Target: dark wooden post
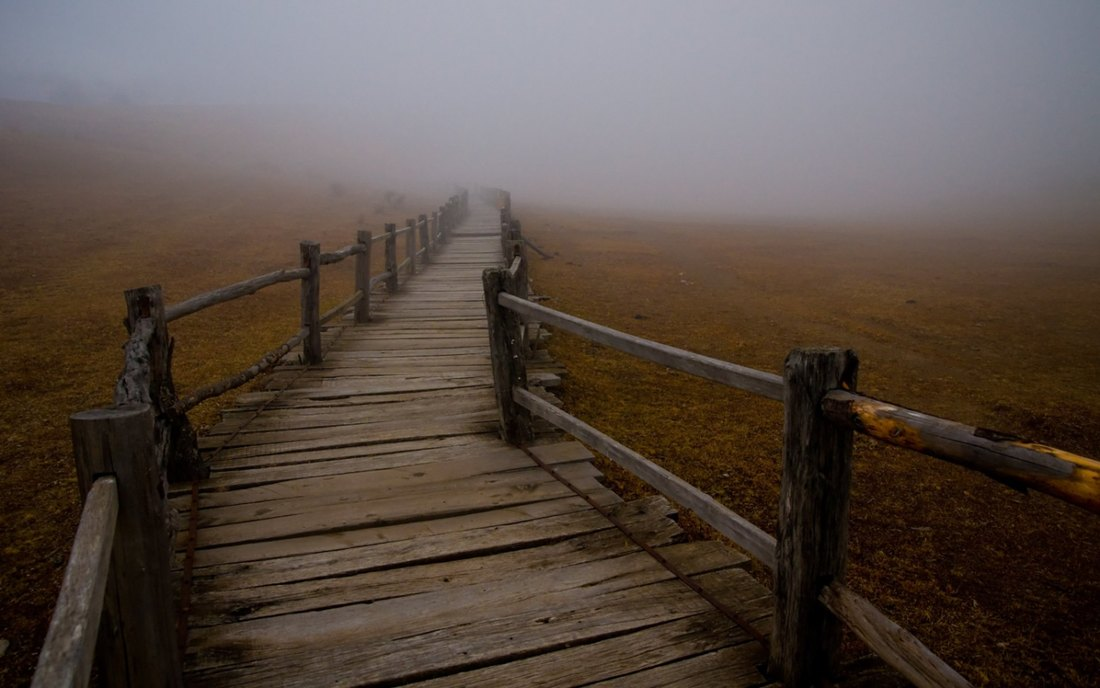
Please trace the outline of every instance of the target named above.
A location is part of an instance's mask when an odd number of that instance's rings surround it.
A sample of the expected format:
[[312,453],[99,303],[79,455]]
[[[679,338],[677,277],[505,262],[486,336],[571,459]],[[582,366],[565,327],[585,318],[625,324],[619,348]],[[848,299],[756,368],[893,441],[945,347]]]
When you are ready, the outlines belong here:
[[841,624],[817,599],[823,587],[831,582],[843,579],[846,566],[852,442],[852,431],[834,424],[822,414],[822,400],[827,391],[839,389],[855,390],[858,362],[854,351],[837,349],[797,349],[788,354],[784,369],[785,392],[784,457],[779,510],[775,579],[775,610],[770,661],[772,670],[788,688],[819,686],[836,676]]
[[430,230],[426,213],[418,216],[417,226],[420,236],[420,242],[423,249],[424,249],[423,264],[429,264],[432,244]]
[[356,289],[362,292],[362,297],[355,307],[355,318],[357,323],[365,323],[370,321],[370,294],[372,233],[367,230],[357,230],[357,242],[361,250],[356,256],[355,272],[356,276]]
[[153,406],[157,415],[158,436],[164,438],[162,459],[166,466],[169,479],[173,482],[207,477],[210,469],[204,464],[199,453],[196,434],[186,414],[177,412],[172,408],[177,399],[172,376],[171,363],[173,344],[168,332],[162,289],[158,284],[124,291],[127,311],[126,329],[132,336],[138,327],[147,328],[148,338],[144,340],[145,350],[131,350],[143,345],[133,341],[127,342],[124,368],[116,383],[114,404],[147,403]]
[[437,250],[440,243],[439,226],[439,217],[437,211],[432,211],[430,219],[430,231],[431,241]]
[[166,497],[166,477],[159,464],[154,410],[149,404],[136,404],[86,411],[71,415],[70,422],[80,493],[85,496],[98,476],[113,475],[117,482],[119,507],[96,652],[102,680],[109,686],[153,686],[182,687],[182,672],[177,640],[171,576],[172,535]]
[[387,291],[391,294],[395,293],[399,287],[398,276],[396,238],[396,223],[388,223],[384,226],[386,234],[385,245],[384,249],[385,253],[385,270],[389,276],[386,280]]
[[320,316],[320,243],[309,241],[302,241],[300,245],[301,267],[310,269],[309,275],[301,280],[301,326],[308,329],[308,334],[303,343],[303,357],[306,363],[311,365],[320,363],[322,359]]
[[501,433],[504,440],[513,444],[521,444],[531,439],[531,418],[528,411],[514,402],[511,389],[515,386],[527,389],[526,361],[523,355],[521,331],[523,323],[517,314],[499,305],[498,297],[501,292],[513,293],[514,279],[506,269],[487,269],[482,273],[491,351],[491,360]]
[[416,221],[409,217],[406,221],[406,253],[409,260],[409,277],[413,276],[416,272],[416,250]]
[[505,210],[500,210],[500,228],[502,252],[507,262],[510,259],[508,243],[511,237],[511,223],[507,216]]

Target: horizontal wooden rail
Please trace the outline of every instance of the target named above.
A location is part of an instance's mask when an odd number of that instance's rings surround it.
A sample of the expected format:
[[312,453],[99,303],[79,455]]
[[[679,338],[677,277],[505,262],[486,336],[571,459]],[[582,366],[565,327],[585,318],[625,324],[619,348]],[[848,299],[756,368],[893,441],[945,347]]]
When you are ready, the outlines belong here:
[[335,251],[320,254],[320,264],[325,265],[337,263],[347,258],[362,252],[366,249],[358,244],[351,244]]
[[409,269],[411,265],[413,259],[412,257],[408,257],[399,263],[397,268],[398,272]]
[[348,298],[320,316],[319,322],[323,325],[355,306],[364,296],[363,292],[357,290]]
[[165,321],[169,322],[202,310],[208,307],[253,294],[262,289],[279,283],[299,280],[309,276],[309,270],[305,268],[295,268],[275,271],[201,294],[165,308]]
[[930,650],[914,636],[884,615],[868,601],[852,591],[841,583],[835,581],[825,586],[819,596],[820,601],[837,617],[847,623],[866,645],[913,684],[917,688],[969,688],[971,684]]
[[215,383],[202,387],[186,397],[179,399],[171,409],[176,413],[185,413],[201,402],[243,385],[271,367],[280,360],[292,349],[303,341],[309,335],[308,328],[302,328],[284,343],[267,353],[248,369]]
[[39,655],[31,688],[82,687],[87,685],[91,672],[117,520],[119,500],[116,479],[107,475],[96,480],[87,496],[54,611],[44,645]]
[[1011,486],[1032,488],[1059,498],[1100,515],[1100,462],[1051,447],[929,415],[843,390],[834,390],[827,394],[822,403],[823,411],[829,419],[886,443],[916,451],[982,472]]
[[697,516],[751,554],[771,570],[775,567],[775,538],[702,491],[591,426],[518,386],[513,388],[513,400],[534,415],[544,419],[581,440],[622,466],[665,496],[695,512]]
[[377,283],[387,281],[391,276],[391,272],[384,272],[380,274],[372,277],[369,285],[372,292],[374,287]]
[[779,401],[783,400],[783,381],[781,376],[734,364],[655,342],[631,335],[566,314],[506,293],[500,293],[499,304],[523,316],[577,335],[587,340],[596,342],[658,364]]

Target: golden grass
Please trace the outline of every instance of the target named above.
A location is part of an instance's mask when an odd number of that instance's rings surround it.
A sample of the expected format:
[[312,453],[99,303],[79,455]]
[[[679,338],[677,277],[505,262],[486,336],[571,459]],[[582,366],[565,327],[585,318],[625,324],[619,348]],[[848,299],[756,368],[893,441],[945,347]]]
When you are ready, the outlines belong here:
[[[1100,238],[1093,236],[924,232],[912,233],[825,228],[791,229],[651,222],[516,207],[527,235],[558,257],[531,266],[536,290],[552,297],[548,305],[628,332],[712,356],[778,373],[788,350],[805,344],[854,347],[861,356],[860,389],[872,395],[957,420],[1018,433],[1096,458],[1100,454]],[[1026,497],[970,471],[857,437],[851,514],[850,583],[979,686],[1097,686],[1100,660],[1095,650],[1100,636],[1100,518],[1037,493]],[[628,357],[560,333],[551,340],[551,353],[571,371],[563,390],[566,408],[718,498],[765,529],[775,531],[782,427],[781,406]],[[891,685],[895,679],[864,664],[848,685]],[[644,487],[608,467],[616,488],[633,495]],[[696,535],[713,535],[689,515],[683,522]],[[846,645],[849,660],[867,653],[857,641]]]

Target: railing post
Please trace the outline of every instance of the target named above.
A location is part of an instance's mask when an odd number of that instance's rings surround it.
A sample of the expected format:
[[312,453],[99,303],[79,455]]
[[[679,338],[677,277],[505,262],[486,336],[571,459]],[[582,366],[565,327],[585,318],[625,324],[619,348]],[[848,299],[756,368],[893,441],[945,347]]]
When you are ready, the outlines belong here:
[[426,214],[419,214],[417,222],[417,226],[420,236],[420,242],[424,251],[423,264],[429,264],[432,245],[430,231]]
[[858,361],[853,351],[837,349],[796,349],[787,356],[784,369],[785,390],[784,457],[779,509],[775,578],[775,608],[770,661],[772,671],[789,688],[819,686],[836,675],[842,624],[817,599],[824,585],[843,578],[846,566],[852,442],[852,431],[830,422],[821,410],[823,396],[832,389],[855,389]]
[[416,272],[416,221],[409,217],[406,221],[406,253],[409,260],[409,277],[413,276]]
[[182,686],[182,671],[175,624],[175,611],[171,580],[171,559],[173,544],[168,506],[166,478],[159,463],[154,409],[146,403],[80,412],[71,416],[70,422],[80,493],[85,496],[98,476],[113,475],[117,480],[119,507],[96,652],[101,677],[108,686]]
[[483,282],[491,352],[491,359],[501,435],[505,441],[514,444],[522,444],[531,439],[531,418],[529,412],[513,401],[512,388],[516,386],[527,389],[526,362],[523,353],[521,331],[523,324],[521,319],[516,313],[501,306],[498,301],[499,293],[514,293],[514,279],[507,269],[485,269],[483,273]]
[[321,346],[320,312],[320,243],[309,241],[302,241],[300,245],[301,267],[310,269],[309,275],[301,280],[301,326],[308,329],[308,334],[303,343],[303,356],[305,363],[312,365],[320,363],[322,359]]
[[166,465],[169,479],[174,482],[209,476],[209,468],[203,463],[198,448],[196,434],[185,413],[178,413],[171,409],[177,399],[171,369],[172,342],[168,332],[162,288],[158,285],[153,285],[124,291],[127,311],[126,323],[127,331],[132,335],[142,320],[152,328],[145,353],[131,352],[129,342],[123,371],[116,383],[114,403],[118,405],[133,403],[148,403],[156,410],[159,433],[166,439],[163,459]]
[[432,211],[430,219],[430,236],[432,245],[436,247],[437,251],[440,243],[439,228],[438,219],[439,221],[438,212],[436,211]]
[[362,292],[362,297],[355,307],[355,319],[357,323],[365,323],[370,321],[371,263],[372,233],[367,230],[357,230],[357,242],[361,250],[356,256],[355,270],[356,278],[356,289]]
[[396,228],[396,223],[388,223],[384,226],[386,234],[384,249],[385,271],[390,275],[386,280],[387,291],[391,294],[396,292],[399,285],[397,267]]

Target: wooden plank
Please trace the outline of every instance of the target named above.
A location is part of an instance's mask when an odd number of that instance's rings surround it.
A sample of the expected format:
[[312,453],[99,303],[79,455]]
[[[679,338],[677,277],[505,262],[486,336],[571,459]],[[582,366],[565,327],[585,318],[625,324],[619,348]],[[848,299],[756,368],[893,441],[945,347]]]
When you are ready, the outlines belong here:
[[[223,590],[211,590],[202,596],[203,604],[192,611],[192,627],[207,626],[328,608],[432,592],[439,589],[441,582],[451,587],[470,585],[484,586],[538,572],[589,564],[639,551],[606,521],[601,529],[575,533],[567,539],[503,552],[489,552],[479,557],[467,557],[422,563],[397,569],[383,569],[334,578],[304,580],[290,583]],[[639,529],[652,528],[659,519],[668,521],[663,514],[649,515],[649,523],[634,521]]]
[[835,582],[826,586],[821,592],[820,599],[835,615],[847,623],[866,644],[888,664],[900,673],[917,688],[933,688],[948,687],[969,688],[971,684],[925,646],[914,636],[890,620],[866,600],[839,582]]
[[[283,625],[301,631],[284,644],[271,635],[242,634],[233,639],[234,661],[215,662],[216,645],[207,650],[199,644],[189,676],[194,682],[210,685],[268,685],[275,679],[287,685],[312,685],[310,676],[324,675],[329,685],[348,685],[385,680],[397,684],[518,656],[526,656],[695,615],[705,610],[707,604],[674,579],[641,586],[638,573],[608,580],[606,570],[596,571],[582,583],[575,580],[550,586],[542,580],[530,581],[525,591],[496,586],[479,595],[466,595],[468,601],[461,605],[452,591],[449,600],[424,595],[414,610],[405,599],[385,600],[372,605],[354,605],[327,612],[294,615],[282,619]],[[429,604],[432,611],[422,617],[416,612]],[[306,635],[324,628],[313,638]],[[447,603],[441,614],[434,611]],[[400,636],[400,642],[386,642]]]
[[766,680],[756,667],[765,659],[765,652],[758,643],[744,643],[701,654],[682,660],[592,684],[593,688],[613,688],[618,686],[633,688],[710,688],[714,686],[755,688]]
[[713,611],[709,611],[589,643],[569,647],[528,657],[508,660],[487,667],[458,672],[412,684],[417,688],[463,688],[470,686],[509,688],[516,686],[529,686],[533,688],[567,688],[620,677],[735,644],[745,633]]
[[587,339],[655,363],[782,402],[782,378],[777,375],[741,366],[641,338],[581,319],[508,294],[501,294],[498,298],[502,306],[526,317],[567,331]]
[[[394,566],[414,563],[425,557],[435,560],[477,555],[482,552],[514,547],[520,544],[553,541],[541,527],[554,522],[541,520],[589,510],[585,502],[572,494],[556,499],[510,506],[425,521],[414,521],[327,533],[282,540],[200,549],[196,553],[196,580],[208,579],[213,587],[221,589],[249,587],[269,574],[298,570],[307,570],[314,566],[339,566],[342,574],[361,572],[365,561],[377,566]],[[293,581],[296,577],[279,574],[272,583]],[[343,550],[353,550],[325,558],[314,556]],[[404,550],[395,547],[398,542],[406,542]],[[600,527],[607,527],[606,523],[590,521]],[[468,531],[473,534],[461,536],[455,534]]]
[[[472,453],[446,462],[374,470],[360,462],[359,470],[322,474],[305,471],[307,475],[258,485],[242,486],[235,489],[213,491],[203,497],[203,512],[223,507],[279,501],[280,507],[289,500],[299,500],[311,495],[338,495],[345,500],[348,493],[355,493],[360,499],[372,499],[400,490],[415,495],[426,486],[442,482],[463,480],[483,476],[488,481],[498,481],[521,473],[525,474],[543,470],[533,465],[529,457],[518,451],[485,456]],[[559,470],[571,477],[594,477],[600,474],[589,462],[558,463]]]
[[301,267],[297,268],[279,270],[200,294],[178,303],[167,307],[165,311],[165,320],[169,322],[199,311],[211,306],[230,301],[245,296],[253,294],[262,289],[276,284],[303,279],[309,276],[308,268]]
[[824,411],[831,420],[887,443],[916,451],[982,472],[1013,487],[1036,489],[1100,515],[1100,461],[1091,459],[1004,433],[974,427],[922,413],[840,389],[829,391],[823,402]]
[[674,501],[694,511],[698,516],[770,568],[774,568],[775,556],[775,539],[708,495],[601,432],[559,409],[526,390],[516,387],[513,391],[516,401],[536,415],[584,441]]
[[81,688],[87,685],[90,676],[106,586],[118,511],[117,482],[112,476],[96,479],[87,496],[46,638],[38,657],[32,688],[72,687]]
[[[204,526],[199,529],[198,538],[203,547],[260,541],[414,520],[430,519],[491,508],[560,498],[569,494],[569,490],[556,481],[538,480],[532,476],[528,481],[517,481],[475,490],[472,486],[456,485],[450,490],[421,493],[415,501],[402,496],[362,503],[350,500],[333,504],[306,498],[295,504],[292,512],[277,515],[249,513],[245,510],[226,507],[216,510],[222,513],[199,512]],[[581,481],[579,487],[595,491],[600,487],[599,483]],[[459,493],[458,488],[470,487],[466,493]]]

